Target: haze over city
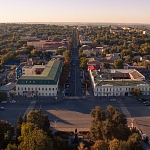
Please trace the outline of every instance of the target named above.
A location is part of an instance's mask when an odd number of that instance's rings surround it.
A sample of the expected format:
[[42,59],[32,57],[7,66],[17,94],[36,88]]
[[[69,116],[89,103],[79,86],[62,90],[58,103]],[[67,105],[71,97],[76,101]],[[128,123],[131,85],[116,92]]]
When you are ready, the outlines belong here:
[[100,0],[93,0],[95,1],[89,0],[64,0],[66,1],[58,0],[51,0],[49,1],[45,0],[39,1],[41,0],[27,0],[23,1],[17,0],[4,0],[6,1],[1,1],[0,10],[0,21],[1,23],[10,22],[94,22],[117,23],[133,23],[150,24],[149,16],[150,12],[149,5],[150,7],[150,1],[148,0],[131,0],[133,1],[127,0],[122,1],[120,0],[113,0],[115,1],[109,0],[104,1]]

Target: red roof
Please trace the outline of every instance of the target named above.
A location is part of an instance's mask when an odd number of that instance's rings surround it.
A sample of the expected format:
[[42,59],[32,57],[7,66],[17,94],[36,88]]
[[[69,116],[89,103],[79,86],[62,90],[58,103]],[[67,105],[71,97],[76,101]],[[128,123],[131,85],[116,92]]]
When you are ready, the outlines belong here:
[[100,66],[98,65],[94,66],[88,66],[88,70],[99,70],[100,68]]

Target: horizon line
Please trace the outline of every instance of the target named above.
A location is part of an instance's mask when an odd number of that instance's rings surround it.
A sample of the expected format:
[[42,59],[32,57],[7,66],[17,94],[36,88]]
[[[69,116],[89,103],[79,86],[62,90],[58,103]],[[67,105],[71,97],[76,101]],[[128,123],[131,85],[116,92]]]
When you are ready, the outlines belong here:
[[77,23],[81,23],[79,24],[83,23],[86,24],[84,23],[95,24],[127,24],[125,25],[129,24],[132,25],[130,24],[134,25],[138,24],[143,25],[150,25],[150,23],[127,23],[113,22],[74,22],[76,21],[72,22],[66,22],[68,21],[64,22],[66,21],[62,22],[63,21],[57,22],[58,21],[54,22],[56,21],[52,22],[53,21],[47,22],[40,22],[36,21],[32,22],[27,22],[29,21],[24,22],[20,21],[22,22],[19,21],[15,21],[17,22],[0,22],[0,24],[3,23],[25,23],[30,24],[28,23],[34,24],[38,24],[36,23],[43,24],[41,23],[46,24],[60,23],[75,23],[73,24]]

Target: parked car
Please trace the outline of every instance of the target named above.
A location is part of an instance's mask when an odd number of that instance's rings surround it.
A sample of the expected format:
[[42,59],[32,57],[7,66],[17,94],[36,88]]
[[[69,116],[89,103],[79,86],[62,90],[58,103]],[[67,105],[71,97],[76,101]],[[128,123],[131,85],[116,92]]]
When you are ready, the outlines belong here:
[[117,100],[115,98],[111,98],[110,101],[113,102]]
[[143,105],[147,106],[150,106],[150,102],[146,103]]
[[149,138],[146,134],[142,134],[142,140],[146,143],[150,142],[149,141]]
[[150,101],[148,100],[143,102],[145,104],[150,103]]
[[0,107],[0,110],[5,110],[5,108],[4,107]]
[[14,100],[10,100],[10,103],[16,103],[16,101]]
[[3,104],[8,102],[5,100],[0,102],[3,103]]

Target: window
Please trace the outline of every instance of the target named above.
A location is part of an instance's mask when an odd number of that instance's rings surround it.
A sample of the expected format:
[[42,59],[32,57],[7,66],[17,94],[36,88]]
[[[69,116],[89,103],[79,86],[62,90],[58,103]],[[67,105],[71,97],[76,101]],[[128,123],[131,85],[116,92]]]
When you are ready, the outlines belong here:
[[29,90],[30,90],[29,86],[28,89]]
[[19,86],[18,89],[19,91]]
[[53,90],[54,92],[54,87]]
[[37,90],[37,88],[34,89]]
[[44,88],[41,89],[44,90]]
[[20,89],[23,90],[23,87]]
[[51,93],[49,93],[49,96],[51,96]]
[[39,89],[40,91],[40,88]]
[[26,91],[26,86],[25,89]]
[[47,88],[44,89],[47,91]]
[[51,91],[51,88],[48,89]]

